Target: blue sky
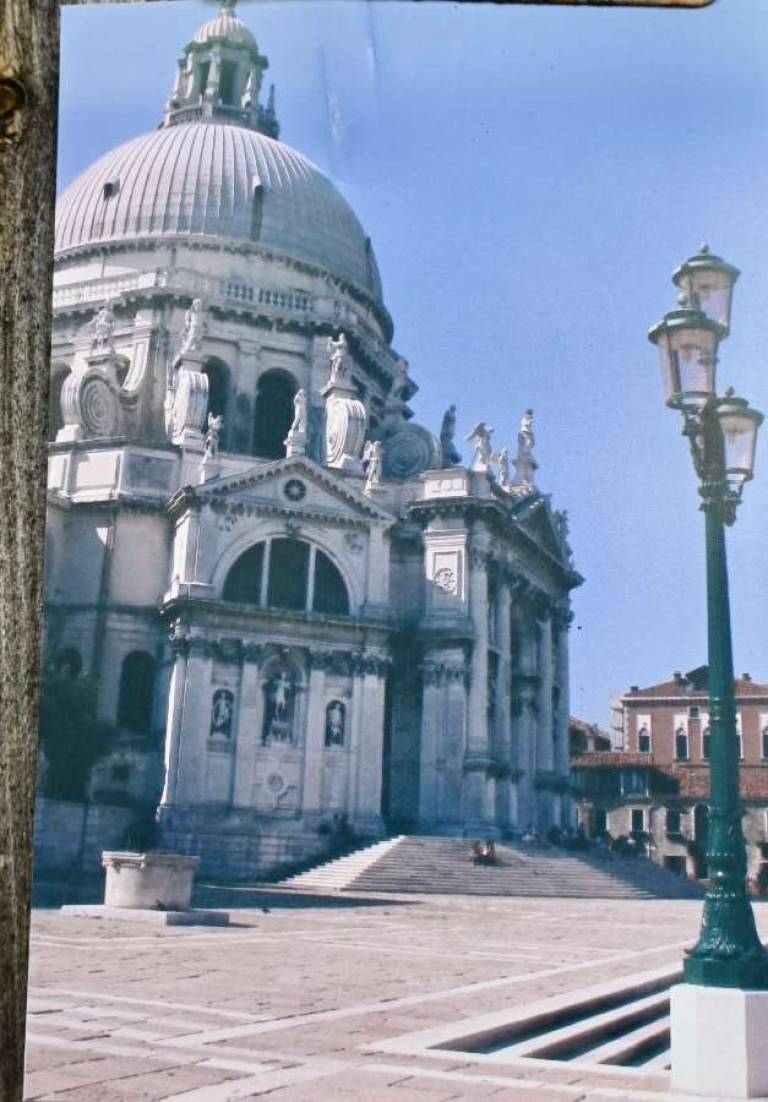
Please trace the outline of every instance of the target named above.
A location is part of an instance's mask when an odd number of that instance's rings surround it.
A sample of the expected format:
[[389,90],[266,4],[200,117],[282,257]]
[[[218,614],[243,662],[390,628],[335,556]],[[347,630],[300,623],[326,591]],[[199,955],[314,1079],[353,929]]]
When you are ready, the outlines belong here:
[[[768,413],[768,6],[751,0],[719,0],[707,9],[678,11],[434,3],[283,0],[279,3],[241,2],[239,11],[268,57],[284,139],[329,173],[352,204],[375,245],[398,349],[421,388],[413,404],[419,420],[436,430],[447,404],[456,402],[462,436],[480,418],[494,425],[496,444],[513,443],[523,409],[535,408],[539,486],[570,514],[572,548],[586,584],[573,595],[571,712],[606,724],[609,692],[663,680],[706,660],[703,536],[694,475],[676,415],[664,409],[655,349],[646,341],[647,328],[676,303],[669,273],[703,241],[743,271],[736,289],[732,335],[722,346],[719,379]],[[217,5],[176,1],[63,8],[59,186],[63,187],[104,150],[157,126],[182,46]],[[768,682],[766,555],[768,528],[768,427],[758,443],[757,471],[729,540],[736,668]]]

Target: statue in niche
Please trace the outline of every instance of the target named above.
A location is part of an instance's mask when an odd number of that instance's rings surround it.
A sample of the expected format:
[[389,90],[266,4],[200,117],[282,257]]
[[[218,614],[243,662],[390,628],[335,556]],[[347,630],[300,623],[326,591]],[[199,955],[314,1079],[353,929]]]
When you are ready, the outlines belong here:
[[308,410],[307,395],[305,389],[299,389],[294,397],[294,416],[293,421],[290,427],[289,434],[305,434],[307,430],[308,418]]
[[293,706],[295,695],[295,687],[285,670],[280,670],[265,687],[266,695],[265,719],[263,737],[263,743],[277,742],[284,743],[293,743]]
[[116,324],[116,318],[113,307],[116,300],[110,297],[99,310],[91,323],[93,330],[93,348],[114,352],[113,335]]
[[183,330],[179,355],[183,356],[189,353],[200,351],[207,327],[204,304],[200,298],[195,298],[185,315],[185,322]]
[[451,404],[444,414],[440,431],[440,440],[443,457],[443,465],[448,466],[453,466],[460,463],[461,457],[454,444],[454,439],[456,428],[456,404]]
[[207,430],[204,445],[204,459],[215,459],[218,455],[220,435],[223,423],[223,415],[216,416],[209,413],[207,420]]
[[215,692],[212,701],[210,732],[210,737],[218,737],[231,738],[234,713],[234,695],[230,690],[220,689]]
[[326,711],[325,742],[326,747],[344,746],[345,710],[344,704],[337,700],[329,702]]
[[374,487],[381,486],[383,457],[382,452],[382,445],[380,441],[369,441],[365,445],[362,457],[362,462],[367,474],[364,491],[368,491]]
[[491,469],[494,459],[492,448],[491,439],[494,430],[487,426],[487,422],[481,421],[470,431],[465,440],[473,445],[475,452],[471,465],[471,471],[487,471]]
[[348,355],[348,346],[345,334],[342,331],[337,340],[329,337],[326,345],[330,360],[331,371],[330,382],[334,383],[347,376],[348,372],[347,353]]

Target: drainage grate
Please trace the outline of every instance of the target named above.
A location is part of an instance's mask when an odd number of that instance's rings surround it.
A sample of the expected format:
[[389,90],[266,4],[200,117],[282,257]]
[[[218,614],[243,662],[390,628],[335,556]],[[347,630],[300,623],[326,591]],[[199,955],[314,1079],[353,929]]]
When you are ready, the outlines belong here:
[[670,987],[681,979],[681,969],[677,966],[631,976],[567,995],[556,996],[514,1011],[502,1011],[393,1039],[375,1047],[381,1051],[448,1057],[460,1053],[474,1056],[477,1061],[486,1064],[507,1064],[526,1063],[562,1065],[566,1063],[585,1069],[663,1071],[669,1067],[669,1019]]

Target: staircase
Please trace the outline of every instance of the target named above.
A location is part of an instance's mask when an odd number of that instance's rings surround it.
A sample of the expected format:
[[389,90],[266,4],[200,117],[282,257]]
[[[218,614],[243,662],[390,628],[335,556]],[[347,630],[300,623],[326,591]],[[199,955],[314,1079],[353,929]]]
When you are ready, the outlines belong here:
[[492,867],[472,865],[468,839],[401,835],[362,849],[283,881],[283,886],[312,890],[396,893],[485,895],[525,897],[647,899],[702,899],[703,889],[640,857],[620,858],[607,854],[601,857],[550,847],[536,847],[510,843],[496,844],[497,864]]

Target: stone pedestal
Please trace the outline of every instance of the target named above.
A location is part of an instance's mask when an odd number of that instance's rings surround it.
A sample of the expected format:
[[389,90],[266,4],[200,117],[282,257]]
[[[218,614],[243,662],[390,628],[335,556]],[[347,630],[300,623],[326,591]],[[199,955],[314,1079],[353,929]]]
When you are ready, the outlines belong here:
[[137,909],[189,910],[194,876],[200,862],[199,857],[168,854],[144,854],[128,852],[103,852],[102,863],[106,871],[106,878],[104,903],[106,907]]
[[747,991],[730,988],[717,988],[682,983],[671,989],[671,1085],[674,1090],[726,1100],[768,1097],[768,991]]

